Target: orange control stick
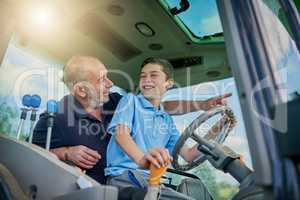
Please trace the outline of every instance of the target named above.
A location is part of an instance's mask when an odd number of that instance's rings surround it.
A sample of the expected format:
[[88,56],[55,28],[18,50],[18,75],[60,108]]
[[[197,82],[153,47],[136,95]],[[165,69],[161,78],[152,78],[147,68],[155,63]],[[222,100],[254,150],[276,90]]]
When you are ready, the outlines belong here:
[[160,179],[166,171],[167,167],[162,167],[158,168],[156,167],[152,164],[151,163],[150,168],[149,185],[154,186],[159,185],[160,183]]

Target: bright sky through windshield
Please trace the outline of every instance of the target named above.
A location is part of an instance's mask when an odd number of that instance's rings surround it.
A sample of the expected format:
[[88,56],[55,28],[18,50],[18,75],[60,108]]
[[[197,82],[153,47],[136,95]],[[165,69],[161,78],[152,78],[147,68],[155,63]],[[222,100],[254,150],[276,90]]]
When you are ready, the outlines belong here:
[[[190,4],[190,8],[186,11],[182,13],[181,12],[178,16],[191,31],[192,33],[198,37],[202,37],[208,35],[212,35],[216,33],[220,33],[223,32],[217,8],[216,1],[214,0],[189,0]],[[172,8],[176,6],[179,8],[180,0],[166,0],[170,7]]]

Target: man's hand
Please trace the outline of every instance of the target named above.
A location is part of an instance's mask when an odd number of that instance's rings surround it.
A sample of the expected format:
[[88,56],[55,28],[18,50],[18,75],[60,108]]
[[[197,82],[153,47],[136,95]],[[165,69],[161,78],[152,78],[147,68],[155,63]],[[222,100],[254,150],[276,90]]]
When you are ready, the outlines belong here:
[[151,163],[158,168],[163,167],[165,167],[171,163],[172,159],[172,158],[170,155],[168,150],[164,148],[152,148],[148,150],[148,153],[143,156],[138,162],[139,167],[143,169],[149,169]]
[[81,145],[77,146],[68,147],[65,154],[65,158],[67,161],[71,161],[76,165],[79,167],[86,169],[88,169],[93,168],[96,163],[101,159],[101,157],[98,153],[98,152],[91,149],[85,146]]
[[206,100],[205,102],[206,104],[203,108],[205,109],[202,109],[206,111],[218,105],[226,105],[226,98],[232,96],[232,93],[226,93],[226,94],[214,97],[211,98]]

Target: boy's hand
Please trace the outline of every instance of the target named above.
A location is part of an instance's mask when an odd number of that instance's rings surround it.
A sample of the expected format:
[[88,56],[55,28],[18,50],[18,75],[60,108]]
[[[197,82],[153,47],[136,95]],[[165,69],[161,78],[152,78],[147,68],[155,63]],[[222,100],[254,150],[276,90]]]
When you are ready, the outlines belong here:
[[164,148],[153,148],[149,149],[147,154],[146,154],[139,160],[138,164],[140,168],[147,169],[149,168],[151,163],[158,168],[167,166],[171,163],[172,159],[172,158],[170,155],[168,150]]
[[204,102],[207,104],[203,107],[205,108],[204,110],[206,111],[218,105],[226,105],[226,98],[230,97],[231,95],[232,97],[232,93],[226,93],[226,94],[219,96],[213,97],[209,99],[208,99]]

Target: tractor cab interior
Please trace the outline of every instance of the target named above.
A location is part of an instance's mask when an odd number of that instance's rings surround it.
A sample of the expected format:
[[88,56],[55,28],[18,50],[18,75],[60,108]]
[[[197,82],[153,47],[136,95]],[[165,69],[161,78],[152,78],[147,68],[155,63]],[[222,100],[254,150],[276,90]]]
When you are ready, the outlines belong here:
[[[59,100],[69,92],[61,80],[63,67],[67,60],[75,55],[87,55],[95,57],[102,61],[108,69],[108,76],[115,83],[110,92],[117,92],[123,95],[129,92],[138,92],[139,66],[147,57],[157,57],[167,59],[173,65],[175,85],[165,94],[164,100],[203,100],[229,92],[233,94],[228,100],[227,106],[221,106],[206,112],[201,111],[172,117],[181,136],[173,151],[174,163],[160,179],[164,185],[196,199],[274,199],[280,195],[275,192],[274,179],[274,171],[281,161],[291,159],[284,169],[278,169],[284,178],[288,170],[299,179],[299,149],[296,123],[299,107],[299,65],[293,64],[298,62],[299,55],[297,39],[291,17],[286,11],[288,3],[280,0],[254,0],[247,3],[222,0],[135,0],[128,1],[116,0],[43,0],[2,0],[0,4],[0,36],[0,58],[2,62],[0,69],[0,199],[121,199],[132,198],[131,194],[145,195],[146,190],[130,188],[126,191],[120,191],[112,186],[100,184],[70,164],[62,162],[50,152],[26,141],[30,127],[29,123],[24,122],[24,131],[17,140],[17,129],[22,109],[22,97],[26,94],[38,94],[42,101],[37,113],[43,113],[49,99]],[[284,54],[289,60],[281,61],[283,67],[291,78],[286,81],[288,85],[286,99],[273,104],[268,108],[263,105],[283,94],[278,88],[277,69],[273,67],[280,62],[271,55],[282,55],[285,48],[290,50]],[[191,164],[186,163],[177,155],[183,145],[192,145],[196,143],[200,144],[198,150],[204,154]],[[264,109],[270,109],[274,117],[277,110],[285,110],[288,103],[288,111],[277,121],[269,120],[263,113]],[[211,131],[225,115],[232,120],[220,126],[216,134]],[[262,91],[262,79],[269,74],[273,75],[266,82],[267,87],[276,88],[272,91]],[[261,44],[273,44],[266,39],[279,38],[280,33],[284,36],[279,45],[259,46]],[[271,34],[267,23],[279,23],[279,28]],[[298,15],[300,6],[298,1],[289,1]],[[276,132],[289,132],[285,135],[272,133],[264,135],[273,123],[272,130]],[[298,185],[297,181],[286,183],[279,183],[282,187]],[[288,130],[282,128],[280,120],[287,121]],[[279,152],[280,156],[270,153],[273,147]],[[249,12],[249,18],[237,10]],[[298,170],[292,167],[297,162]],[[266,27],[257,31],[255,27]],[[251,40],[251,30],[255,39]],[[286,116],[293,117],[288,122]],[[269,136],[275,134],[275,139]]]

